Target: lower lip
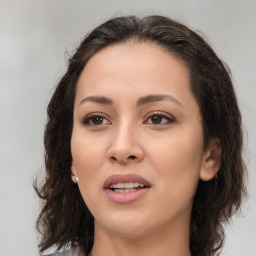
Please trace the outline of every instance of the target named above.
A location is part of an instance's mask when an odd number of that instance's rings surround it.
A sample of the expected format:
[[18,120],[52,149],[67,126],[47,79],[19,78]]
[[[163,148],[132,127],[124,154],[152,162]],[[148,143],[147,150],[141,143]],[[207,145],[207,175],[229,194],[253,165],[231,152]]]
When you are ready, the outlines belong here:
[[121,193],[115,192],[110,189],[105,189],[106,194],[110,200],[116,203],[120,203],[123,204],[133,202],[144,196],[149,190],[151,188],[142,188],[144,189],[135,190],[137,191],[127,192]]

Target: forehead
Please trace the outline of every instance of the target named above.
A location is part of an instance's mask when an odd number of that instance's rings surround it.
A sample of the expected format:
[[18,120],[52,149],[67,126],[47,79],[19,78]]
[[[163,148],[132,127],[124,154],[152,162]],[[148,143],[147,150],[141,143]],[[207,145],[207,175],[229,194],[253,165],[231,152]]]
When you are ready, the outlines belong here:
[[188,109],[192,107],[199,108],[196,100],[191,92],[190,85],[190,77],[188,69],[184,63],[165,48],[156,44],[149,42],[138,42],[128,41],[128,42],[112,45],[104,48],[91,57],[86,65],[79,78],[77,86],[75,101],[75,105],[86,97],[94,95],[102,95],[111,98],[119,99],[129,98],[131,102],[136,100],[140,97],[151,94],[170,94],[186,105]]
[[86,65],[83,73],[87,73],[93,69],[98,69],[98,71],[108,73],[106,72],[116,73],[124,71],[128,72],[137,70],[140,73],[149,71],[158,72],[162,69],[162,72],[170,71],[175,68],[175,71],[184,74],[188,75],[188,71],[182,60],[178,58],[167,49],[153,42],[138,42],[129,40],[131,41],[115,44],[104,48],[91,57]]

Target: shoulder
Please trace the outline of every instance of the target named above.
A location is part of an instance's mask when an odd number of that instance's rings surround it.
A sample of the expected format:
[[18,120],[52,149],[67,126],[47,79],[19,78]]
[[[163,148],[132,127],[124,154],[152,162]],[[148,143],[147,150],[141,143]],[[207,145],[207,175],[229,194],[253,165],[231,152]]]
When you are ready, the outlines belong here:
[[81,251],[79,248],[71,248],[71,249],[60,252],[56,252],[52,254],[44,255],[41,256],[85,256]]

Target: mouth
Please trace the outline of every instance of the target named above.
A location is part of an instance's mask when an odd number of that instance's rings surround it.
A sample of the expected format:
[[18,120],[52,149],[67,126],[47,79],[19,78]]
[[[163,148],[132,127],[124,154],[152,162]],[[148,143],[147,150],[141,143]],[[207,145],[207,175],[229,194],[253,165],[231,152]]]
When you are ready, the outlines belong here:
[[138,175],[134,174],[126,174],[122,175],[120,174],[116,174],[109,177],[108,177],[104,183],[103,188],[105,191],[107,195],[110,200],[116,203],[128,203],[134,201],[138,199],[144,195],[150,190],[151,186],[150,182]]
[[148,187],[144,185],[144,184],[136,182],[127,182],[125,183],[119,183],[113,184],[108,188],[117,193],[122,193],[131,192],[141,189]]

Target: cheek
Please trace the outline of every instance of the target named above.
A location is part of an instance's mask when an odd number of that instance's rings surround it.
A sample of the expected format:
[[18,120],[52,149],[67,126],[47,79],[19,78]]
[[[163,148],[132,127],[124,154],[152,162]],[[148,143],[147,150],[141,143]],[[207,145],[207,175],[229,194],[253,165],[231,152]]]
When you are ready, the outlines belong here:
[[156,171],[155,178],[159,185],[159,190],[164,189],[168,194],[172,194],[174,198],[179,198],[183,195],[191,199],[195,192],[199,179],[202,162],[202,158],[203,150],[202,152],[203,140],[199,129],[199,133],[186,132],[179,129],[174,135],[174,131],[171,136],[166,136],[162,139],[151,142],[149,146],[150,151],[148,153],[151,157],[151,164]]
[[87,205],[93,205],[96,200],[96,203],[99,199],[100,190],[102,185],[100,182],[101,181],[100,177],[100,173],[99,171],[105,156],[104,150],[104,146],[100,143],[95,143],[98,141],[94,138],[88,138],[88,136],[80,135],[78,133],[74,133],[71,140],[71,153],[72,151],[73,164],[76,170],[77,175],[79,178],[78,186],[82,196],[84,200]]
[[91,138],[94,136],[87,136],[74,132],[72,136],[71,143],[71,149],[73,162],[75,166],[78,173],[78,175],[89,174],[99,167],[104,159],[105,153],[104,154],[105,151],[104,147],[102,143],[96,143],[99,141],[95,138]]
[[81,139],[76,139],[76,137],[72,137],[71,144],[71,149],[73,161],[73,164],[76,170],[76,174],[79,178],[78,186],[83,199],[88,208],[90,206],[91,212],[96,207],[95,202],[97,202],[101,199],[99,197],[101,185],[97,176],[98,172],[95,170],[99,168],[100,164],[99,148],[90,144],[89,142]]
[[152,139],[148,145],[150,152],[149,154],[153,155],[152,159],[156,161],[161,165],[169,168],[175,170],[175,166],[184,166],[186,172],[191,168],[185,168],[186,166],[190,166],[192,168],[201,164],[202,157],[203,153],[203,141],[202,136],[200,132],[190,132],[182,131],[181,129],[177,129],[178,131],[169,135],[164,136],[160,137],[156,140],[152,141]]

